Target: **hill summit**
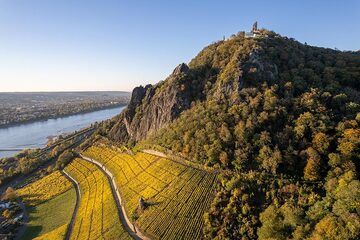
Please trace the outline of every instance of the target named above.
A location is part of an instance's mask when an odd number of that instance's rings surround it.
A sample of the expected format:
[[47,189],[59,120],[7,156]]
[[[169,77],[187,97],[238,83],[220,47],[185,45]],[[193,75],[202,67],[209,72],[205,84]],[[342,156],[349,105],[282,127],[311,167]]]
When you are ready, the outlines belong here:
[[360,121],[359,89],[360,85],[360,52],[346,52],[307,45],[268,30],[256,28],[256,32],[251,35],[242,32],[207,46],[187,65],[183,62],[164,80],[155,85],[134,88],[128,108],[119,116],[103,125],[98,133],[118,143],[150,147],[179,156],[222,172],[216,196],[211,208],[205,216],[206,225],[204,229],[205,239],[354,239],[360,236],[360,184],[358,178],[359,169]]
[[[158,130],[165,124],[178,117],[181,112],[191,107],[191,103],[207,100],[230,100],[234,103],[239,102],[239,92],[243,89],[250,87],[258,87],[264,84],[271,86],[275,84],[279,86],[292,85],[292,91],[298,93],[314,88],[321,88],[348,87],[347,91],[360,90],[357,81],[359,76],[351,76],[358,74],[358,68],[352,67],[359,64],[359,54],[355,52],[343,52],[330,49],[309,46],[267,30],[256,30],[256,35],[252,37],[246,37],[246,33],[242,31],[225,40],[214,43],[204,49],[187,65],[183,63],[176,67],[173,72],[168,78],[153,86],[151,85],[136,87],[133,91],[131,100],[124,116],[111,130],[109,136],[117,141],[142,140],[150,133]],[[356,93],[352,92],[350,97],[356,97]]]

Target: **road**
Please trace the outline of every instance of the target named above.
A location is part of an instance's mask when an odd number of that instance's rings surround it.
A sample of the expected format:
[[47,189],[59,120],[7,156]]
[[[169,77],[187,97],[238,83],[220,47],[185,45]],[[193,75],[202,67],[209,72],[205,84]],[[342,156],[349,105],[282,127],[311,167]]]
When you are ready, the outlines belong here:
[[143,239],[144,240],[150,240],[150,238],[149,238],[142,233],[139,228],[132,224],[126,213],[124,205],[120,195],[118,187],[115,181],[115,179],[113,175],[105,166],[93,159],[84,156],[80,154],[81,158],[96,165],[107,177],[109,181],[112,191],[117,207],[119,213],[120,221],[123,223],[124,227],[133,238],[137,240]]
[[71,182],[75,188],[76,192],[76,202],[74,210],[72,215],[71,220],[68,226],[64,240],[69,240],[72,232],[75,220],[78,210],[81,197],[81,194],[80,187],[77,181],[73,178],[64,170],[62,170],[62,172],[67,179]]

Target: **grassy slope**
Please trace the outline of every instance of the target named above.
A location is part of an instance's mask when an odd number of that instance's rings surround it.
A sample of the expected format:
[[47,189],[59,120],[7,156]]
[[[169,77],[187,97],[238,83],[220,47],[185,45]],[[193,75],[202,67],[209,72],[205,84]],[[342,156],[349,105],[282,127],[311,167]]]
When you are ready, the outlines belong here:
[[[66,226],[70,221],[75,205],[76,199],[76,195],[75,190],[72,188],[67,191],[43,203],[28,209],[30,218],[29,223],[27,229],[25,233],[21,239],[23,240],[32,239],[40,235],[40,239],[62,239],[66,231]],[[42,236],[43,234],[47,234],[46,236]]]

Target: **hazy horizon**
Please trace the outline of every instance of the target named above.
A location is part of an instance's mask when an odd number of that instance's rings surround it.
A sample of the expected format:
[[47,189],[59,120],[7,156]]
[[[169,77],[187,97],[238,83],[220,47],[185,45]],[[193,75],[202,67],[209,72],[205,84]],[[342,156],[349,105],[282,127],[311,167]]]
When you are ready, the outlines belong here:
[[268,29],[310,45],[343,50],[359,50],[360,46],[357,40],[360,36],[360,1],[349,1],[339,4],[335,1],[305,1],[297,2],[281,1],[275,2],[261,1],[254,4],[244,1],[219,2],[215,1],[150,2],[116,1],[92,2],[86,1],[64,1],[58,2],[41,0],[31,1],[12,1],[6,0],[0,2],[0,48],[2,53],[0,57],[0,66],[1,92],[37,92],[96,91],[129,91],[139,85],[153,84],[165,79],[177,65],[183,62],[188,63],[204,47],[216,41],[242,30],[250,30],[253,22],[258,21],[259,27]]

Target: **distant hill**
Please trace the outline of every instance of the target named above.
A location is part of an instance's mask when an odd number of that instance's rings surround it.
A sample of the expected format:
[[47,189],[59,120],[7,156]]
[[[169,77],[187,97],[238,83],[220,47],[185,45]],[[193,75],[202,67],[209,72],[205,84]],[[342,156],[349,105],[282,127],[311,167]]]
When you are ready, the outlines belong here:
[[226,40],[216,42],[203,49],[188,65],[180,64],[167,79],[155,85],[140,86],[134,89],[129,105],[123,113],[111,121],[106,122],[98,132],[118,143],[145,145],[168,151],[222,172],[222,179],[211,207],[205,218],[204,238],[211,239],[356,239],[360,237],[360,185],[359,181],[360,109],[360,52],[343,52],[331,49],[309,46],[267,30],[259,30],[255,36],[246,37],[241,33]]

